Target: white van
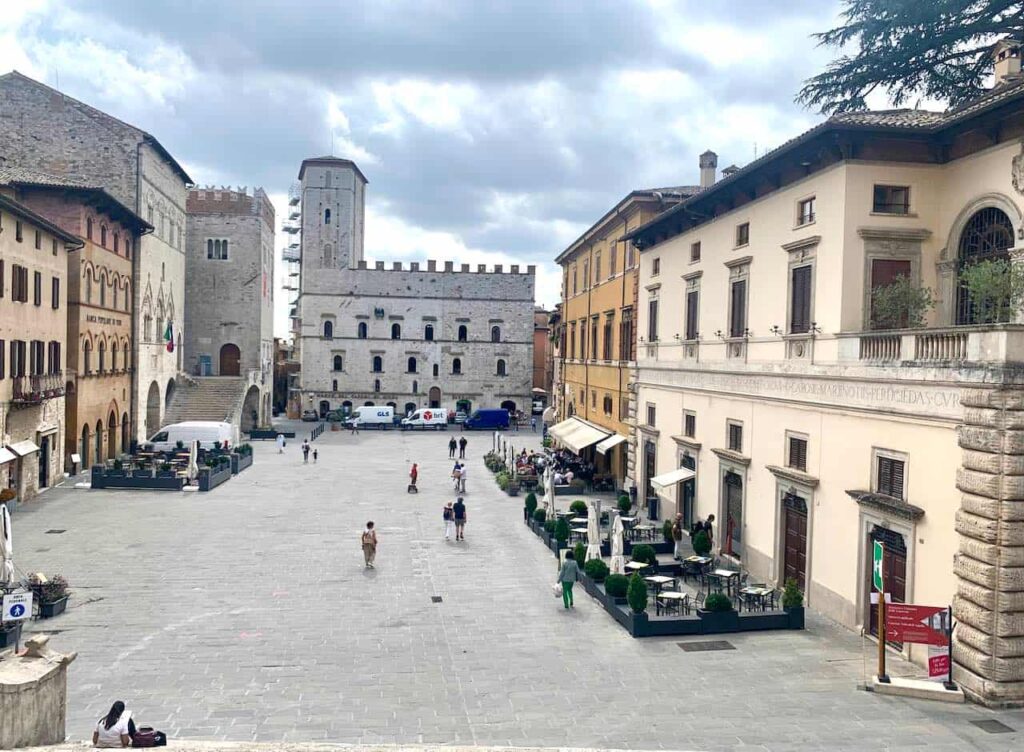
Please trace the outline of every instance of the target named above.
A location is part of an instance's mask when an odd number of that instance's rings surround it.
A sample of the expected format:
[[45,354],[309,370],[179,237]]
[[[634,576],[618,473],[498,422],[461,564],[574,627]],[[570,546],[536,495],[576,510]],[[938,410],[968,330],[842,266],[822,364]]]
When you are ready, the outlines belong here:
[[402,420],[401,425],[404,430],[421,428],[422,429],[447,430],[448,424],[448,415],[446,409],[432,408],[422,408],[417,410],[408,417]]
[[394,408],[386,405],[384,406],[361,406],[354,409],[346,424],[350,426],[354,424],[361,428],[375,428],[386,429],[390,427],[394,424]]
[[177,449],[177,443],[181,441],[184,448],[188,449],[193,441],[199,440],[201,448],[212,449],[214,442],[221,442],[221,446],[232,447],[239,443],[232,424],[226,422],[208,421],[189,421],[169,425],[162,428],[146,442],[154,451],[171,451]]

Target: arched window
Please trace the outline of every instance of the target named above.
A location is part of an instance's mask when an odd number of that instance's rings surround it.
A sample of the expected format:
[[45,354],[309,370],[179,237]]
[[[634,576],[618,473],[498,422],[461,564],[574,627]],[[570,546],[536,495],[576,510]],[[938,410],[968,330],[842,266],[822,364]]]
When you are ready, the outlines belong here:
[[131,311],[131,299],[130,282],[126,280],[125,284],[124,303],[124,310],[127,312]]
[[415,379],[412,383],[412,393],[414,394],[418,393],[418,383]]
[[491,342],[494,343],[500,342],[501,338],[501,332],[499,326],[496,325],[491,327]]
[[333,358],[333,371],[343,371],[343,360],[341,355],[335,355]]
[[115,341],[111,346],[111,371],[116,373],[118,366],[118,345]]
[[[986,207],[975,213],[967,222],[961,235],[959,245],[958,264],[961,271],[974,264],[990,261],[1005,261],[1009,259],[1008,250],[1014,246],[1014,228],[1006,213],[995,207]],[[1009,320],[1008,306],[1001,305],[996,301],[973,301],[965,285],[960,285],[958,292],[957,309],[957,324],[992,323]]]
[[438,377],[439,375],[439,364],[434,363],[433,366],[432,373],[434,377]]
[[130,259],[132,250],[132,241],[130,236],[126,236],[125,241],[125,258]]
[[101,340],[98,346],[98,364],[97,372],[101,374],[104,372],[105,368],[106,343]]
[[506,361],[503,359],[498,359],[496,369],[496,375],[501,376],[506,376]]
[[118,309],[118,288],[119,286],[116,280],[115,280],[112,286],[113,303],[112,306],[114,309]]
[[392,324],[391,331],[391,340],[397,340],[401,339],[401,325],[397,322]]
[[86,231],[87,239],[91,241],[93,238],[93,222],[92,218],[87,218],[86,225]]
[[339,380],[336,379],[332,380],[332,391],[337,393],[338,389],[338,381]]
[[463,342],[467,341],[468,335],[468,328],[464,325],[460,325],[458,328],[458,336],[457,334],[458,341]]
[[434,341],[434,328],[432,324],[426,324],[424,330],[424,339],[427,341]]
[[115,232],[113,236],[113,249],[115,253],[119,253],[120,247],[120,238],[119,233]]
[[407,373],[417,373],[417,361],[416,357],[409,357],[407,364]]
[[207,239],[207,258],[211,260],[215,258],[215,241],[212,239]]
[[324,225],[331,225],[331,209],[327,208],[324,212]]
[[91,373],[92,363],[91,364],[92,346],[90,340],[85,340],[83,347],[83,373],[87,374]]
[[101,274],[99,281],[99,303],[101,307],[106,307],[106,294],[107,280],[105,275]]
[[100,239],[100,243],[102,247],[106,248],[107,244],[107,228],[105,224],[102,224],[101,227]]
[[372,372],[379,373],[383,371],[383,364],[381,356],[377,355],[372,357]]
[[452,362],[452,373],[457,375],[462,373],[462,366],[460,358],[454,358]]
[[144,314],[143,339],[144,342],[148,342],[152,341],[152,322],[153,320],[151,314]]
[[357,329],[357,335],[359,339],[366,339],[368,335],[368,327],[366,322],[359,322]]
[[378,394],[381,390],[381,383],[379,379],[375,379],[374,384],[374,392]]
[[332,245],[329,243],[323,244],[322,253],[322,265],[325,267],[334,267],[333,250]]
[[323,337],[326,339],[333,339],[333,323],[329,320],[324,322],[323,327]]

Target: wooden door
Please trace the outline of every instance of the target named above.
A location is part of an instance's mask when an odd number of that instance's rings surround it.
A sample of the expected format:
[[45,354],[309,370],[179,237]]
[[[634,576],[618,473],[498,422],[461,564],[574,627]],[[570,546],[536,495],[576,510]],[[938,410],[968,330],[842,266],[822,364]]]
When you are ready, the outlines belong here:
[[[905,542],[902,535],[876,527],[868,536],[866,561],[868,569],[869,592],[875,592],[871,570],[873,558],[873,545],[876,539],[882,542],[884,548],[883,561],[885,590],[890,594],[892,603],[906,603],[906,586],[907,552]],[[869,623],[869,631],[871,635],[878,637],[878,610],[876,606],[870,608]],[[903,643],[891,643],[899,647]]]
[[783,583],[793,578],[802,592],[806,590],[807,520],[807,512],[805,500],[795,495],[788,494],[784,499],[784,574]]
[[220,376],[240,376],[240,350],[235,344],[225,344],[220,351]]

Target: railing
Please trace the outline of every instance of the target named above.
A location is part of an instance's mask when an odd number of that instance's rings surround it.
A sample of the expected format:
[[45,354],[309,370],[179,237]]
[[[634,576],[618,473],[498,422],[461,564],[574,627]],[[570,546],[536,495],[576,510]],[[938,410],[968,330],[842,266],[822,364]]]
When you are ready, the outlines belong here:
[[897,334],[890,335],[873,335],[861,336],[859,360],[899,360],[901,355],[901,336]]
[[60,397],[64,395],[64,377],[62,371],[55,374],[33,375],[14,378],[13,391],[13,403],[23,405],[31,405],[40,404],[46,400]]
[[962,360],[967,358],[969,333],[961,331],[937,331],[914,335],[914,359],[923,361],[940,360]]
[[1017,324],[993,324],[876,332],[839,334],[839,360],[884,364],[902,362],[910,364],[937,365],[965,363],[1024,363],[1024,326]]

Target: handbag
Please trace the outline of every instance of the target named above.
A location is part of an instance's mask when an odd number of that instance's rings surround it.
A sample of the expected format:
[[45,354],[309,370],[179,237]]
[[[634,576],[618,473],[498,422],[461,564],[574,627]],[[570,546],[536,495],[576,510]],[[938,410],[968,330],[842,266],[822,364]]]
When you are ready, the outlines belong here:
[[154,730],[152,727],[139,727],[132,739],[132,746],[136,748],[144,748],[162,746],[166,746],[167,742],[166,735],[162,732]]
[[562,587],[560,582],[556,582],[551,586],[554,597],[558,598],[562,596]]

